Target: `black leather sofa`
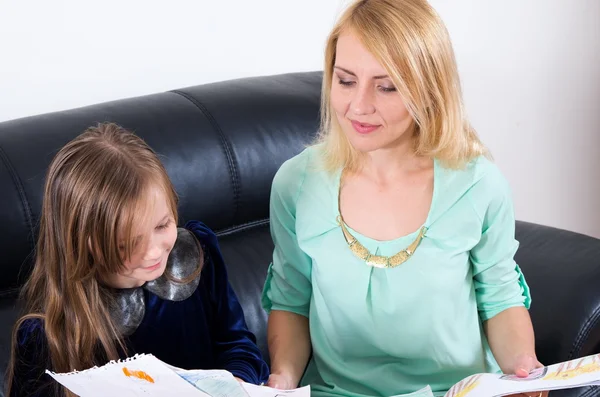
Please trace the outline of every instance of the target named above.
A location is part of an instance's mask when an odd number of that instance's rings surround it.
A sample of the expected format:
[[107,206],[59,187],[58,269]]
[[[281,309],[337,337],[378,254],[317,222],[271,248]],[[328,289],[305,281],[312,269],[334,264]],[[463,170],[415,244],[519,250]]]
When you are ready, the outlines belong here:
[[[272,178],[282,162],[301,151],[312,139],[318,127],[321,73],[312,72],[242,79],[198,86],[0,123],[0,297],[0,371],[4,372],[9,356],[11,331],[19,309],[16,292],[30,268],[41,204],[44,173],[53,155],[60,147],[87,127],[98,122],[112,121],[136,132],[160,153],[181,198],[180,213],[182,223],[190,219],[200,219],[218,233],[233,286],[244,308],[249,326],[255,333],[266,358],[266,315],[260,305],[260,295],[273,248],[269,233],[268,202]],[[524,222],[517,222],[517,237],[521,244],[516,257],[532,289],[533,301],[531,313],[536,333],[539,359],[546,364],[600,352],[600,240],[567,231]],[[552,396],[571,396],[588,397],[599,393],[593,387],[553,393]]]

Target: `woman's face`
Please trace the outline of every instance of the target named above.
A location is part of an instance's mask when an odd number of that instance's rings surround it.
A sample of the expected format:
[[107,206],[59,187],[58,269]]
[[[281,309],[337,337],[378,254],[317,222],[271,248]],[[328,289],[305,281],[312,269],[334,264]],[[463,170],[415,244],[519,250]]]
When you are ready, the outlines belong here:
[[331,92],[331,106],[344,133],[353,147],[360,152],[369,152],[386,148],[392,148],[413,137],[407,133],[410,129],[413,120],[405,106],[403,101],[386,71],[363,45],[357,37],[350,32],[343,32],[338,39]]

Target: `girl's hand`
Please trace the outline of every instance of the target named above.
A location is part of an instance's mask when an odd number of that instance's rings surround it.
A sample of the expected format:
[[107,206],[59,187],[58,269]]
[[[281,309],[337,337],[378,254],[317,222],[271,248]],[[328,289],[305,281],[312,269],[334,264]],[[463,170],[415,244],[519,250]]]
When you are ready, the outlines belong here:
[[266,386],[273,388],[283,390],[287,390],[294,389],[297,387],[293,383],[289,376],[282,374],[271,374],[267,383]]

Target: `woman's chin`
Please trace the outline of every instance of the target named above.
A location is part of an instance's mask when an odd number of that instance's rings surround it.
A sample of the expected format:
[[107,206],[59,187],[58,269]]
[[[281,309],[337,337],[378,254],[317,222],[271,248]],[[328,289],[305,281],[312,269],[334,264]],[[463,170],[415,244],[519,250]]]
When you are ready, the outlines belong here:
[[359,137],[361,139],[350,139],[350,143],[354,149],[358,152],[362,154],[366,154],[381,149],[384,145],[374,139],[367,138],[363,138]]

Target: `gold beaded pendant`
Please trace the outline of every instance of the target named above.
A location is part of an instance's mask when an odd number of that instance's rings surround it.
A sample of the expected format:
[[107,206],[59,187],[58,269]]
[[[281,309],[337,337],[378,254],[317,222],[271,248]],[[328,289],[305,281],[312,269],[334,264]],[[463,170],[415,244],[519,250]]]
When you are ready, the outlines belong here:
[[368,249],[361,244],[347,229],[340,214],[337,218],[338,224],[340,225],[346,241],[350,249],[354,255],[367,263],[367,265],[380,268],[393,268],[407,261],[414,253],[427,231],[426,227],[422,226],[415,240],[406,248],[391,256],[372,255]]

